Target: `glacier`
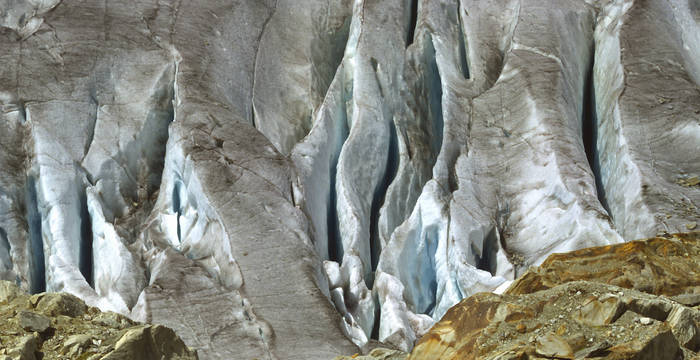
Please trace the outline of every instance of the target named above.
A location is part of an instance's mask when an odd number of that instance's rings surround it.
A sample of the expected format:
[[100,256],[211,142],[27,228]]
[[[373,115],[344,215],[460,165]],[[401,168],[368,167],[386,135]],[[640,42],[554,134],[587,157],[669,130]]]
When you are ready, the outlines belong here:
[[0,279],[13,281],[28,292],[66,291],[101,309],[170,327],[203,359],[322,359],[365,351],[380,342],[407,351],[455,303],[478,292],[502,292],[516,277],[554,253],[695,229],[700,219],[700,116],[700,4],[686,0],[244,0],[94,2],[68,0],[0,0]]

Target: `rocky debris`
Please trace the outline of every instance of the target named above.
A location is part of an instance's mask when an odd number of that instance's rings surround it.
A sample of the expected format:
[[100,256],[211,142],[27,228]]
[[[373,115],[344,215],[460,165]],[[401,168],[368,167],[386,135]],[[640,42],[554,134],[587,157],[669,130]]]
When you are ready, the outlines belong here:
[[10,282],[6,281],[0,281],[0,302],[8,302],[14,300],[18,296],[22,294],[18,287]]
[[82,353],[89,348],[92,344],[92,340],[91,336],[83,334],[79,334],[70,336],[66,339],[61,350],[61,353],[69,357],[76,357]]
[[685,187],[689,187],[696,186],[700,185],[700,177],[696,176],[691,176],[693,177],[681,178],[676,181],[677,185],[678,184]]
[[479,293],[452,307],[440,321],[419,341],[408,359],[624,359],[675,360],[696,358],[700,349],[700,310],[695,297],[700,279],[697,274],[699,244],[697,234],[681,234],[663,238],[657,238],[614,246],[587,249],[550,256],[540,267],[530,270],[515,282],[503,295]]
[[333,359],[336,360],[398,360],[404,360],[407,358],[408,354],[399,350],[395,350],[383,348],[375,348],[366,355],[361,355],[357,354],[350,356],[339,356]]
[[164,359],[193,360],[198,358],[171,329],[160,325],[147,325],[139,324],[121,315],[109,312],[103,313],[93,307],[86,306],[84,302],[76,297],[65,293],[43,293],[30,296],[22,292],[12,282],[0,281],[0,327],[0,360],[69,359],[111,359],[137,360]]
[[[662,359],[675,360],[684,352],[695,355],[694,331],[700,323],[700,310],[686,307],[671,300],[611,285],[580,281],[575,281],[529,294],[515,295],[501,295],[482,293],[470,297],[451,309],[418,343],[411,354],[410,359],[532,359],[537,358],[560,359],[600,358],[613,359]],[[662,301],[673,309],[674,315],[679,318],[681,313],[686,313],[683,325],[674,317],[660,321],[652,318],[658,314],[645,312],[654,308],[633,306],[640,301],[649,302]],[[679,330],[673,331],[674,323]]]
[[677,234],[614,245],[588,248],[567,253],[550,255],[540,266],[531,269],[513,283],[507,290],[508,294],[523,294],[546,289],[571,281],[582,280],[609,284],[653,294],[670,296],[686,302],[700,302],[700,232]]
[[24,336],[20,338],[14,348],[10,348],[8,352],[10,359],[31,360],[39,359],[41,358],[36,356],[39,350],[40,338],[35,332],[34,334]]

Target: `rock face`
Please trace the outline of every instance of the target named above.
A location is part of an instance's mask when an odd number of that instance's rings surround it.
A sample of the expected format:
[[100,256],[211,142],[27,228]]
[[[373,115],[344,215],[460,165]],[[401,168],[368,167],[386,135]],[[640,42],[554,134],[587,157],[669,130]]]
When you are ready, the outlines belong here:
[[[691,271],[696,271],[699,259],[700,238],[698,233],[694,233],[585,250],[552,255],[539,268],[531,270],[519,279],[502,295],[483,293],[472,296],[450,309],[442,319],[418,342],[408,359],[534,359],[538,358],[561,359],[600,358],[611,359],[693,359],[700,350],[700,299],[696,302],[681,301],[698,294],[698,277]],[[672,269],[680,272],[689,271],[686,279],[663,273]],[[576,272],[584,264],[593,270],[585,274]],[[672,249],[684,249],[679,255],[686,261],[674,257]],[[628,280],[646,278],[643,286]],[[630,258],[630,248],[639,256]],[[637,264],[629,267],[624,266],[631,263]],[[657,276],[645,274],[651,271]],[[571,269],[567,274],[563,268]]]
[[[553,254],[538,267],[531,269],[513,283],[505,293],[514,295],[530,293],[554,287],[568,282],[581,280],[604,283],[632,289],[656,295],[662,295],[675,299],[680,299],[700,296],[700,232],[669,235],[641,241],[634,241],[619,245],[589,248],[564,254]],[[692,306],[700,304],[700,297],[696,304],[686,303]]]
[[[479,292],[500,289],[551,254],[692,230],[700,223],[700,7],[695,0],[161,0],[108,1],[56,0],[0,0],[0,279],[11,280],[30,293],[65,291],[98,308],[171,328],[204,359],[272,358],[319,359],[368,350],[372,338],[406,351],[457,302]],[[647,291],[644,280],[629,278],[637,290]],[[542,290],[554,280],[540,274]],[[57,312],[73,305],[54,303]],[[540,346],[558,346],[554,338]],[[694,301],[694,294],[674,294]],[[670,266],[674,280],[682,274]]]
[[98,309],[86,306],[84,302],[72,295],[63,293],[42,293],[30,296],[23,292],[15,285],[6,281],[0,281],[0,315],[3,321],[0,325],[0,359],[24,360],[45,359],[87,359],[98,360],[164,359],[193,360],[198,359],[196,353],[185,345],[172,329],[159,325],[144,325],[138,324],[121,315],[114,313],[102,313]]

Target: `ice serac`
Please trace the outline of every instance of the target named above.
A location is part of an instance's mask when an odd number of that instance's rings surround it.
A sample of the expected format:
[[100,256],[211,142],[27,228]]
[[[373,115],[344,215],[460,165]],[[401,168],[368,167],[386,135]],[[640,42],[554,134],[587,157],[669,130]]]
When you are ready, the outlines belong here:
[[[376,222],[394,164],[391,153],[392,145],[395,141],[394,113],[398,96],[397,79],[402,67],[405,39],[402,35],[406,26],[406,1],[367,2],[357,1],[353,5],[353,10],[349,36],[343,59],[321,107],[309,135],[294,148],[293,158],[300,172],[300,184],[305,191],[303,203],[314,225],[316,243],[321,255],[332,263],[325,264],[331,286],[331,295],[338,309],[343,309],[346,315],[343,326],[356,344],[364,346],[370,337],[375,320],[375,300],[370,291],[373,279],[373,271],[379,251]],[[376,32],[371,29],[387,26],[388,31]]]
[[[422,325],[409,317],[424,313],[438,320],[451,305],[476,292],[493,290],[523,269],[540,262],[551,252],[621,241],[597,197],[594,176],[587,161],[582,139],[585,90],[592,55],[595,8],[579,1],[560,2],[554,7],[537,2],[521,1],[502,4],[500,13],[484,2],[462,3],[460,8],[438,7],[427,1],[421,9],[434,43],[441,88],[441,149],[432,171],[433,179],[424,186],[411,215],[393,234],[386,251],[382,252],[377,279],[382,278],[381,285],[400,290],[400,295],[392,295],[385,289],[379,289],[381,308],[379,338],[408,350]],[[450,17],[447,13],[458,13],[460,17]],[[463,53],[458,45],[465,41]],[[442,47],[444,43],[455,44],[451,47]]]
[[35,33],[41,26],[44,20],[43,15],[53,9],[62,0],[36,0],[32,1],[7,1],[3,3],[3,12],[0,18],[0,26],[13,30],[18,37],[23,39],[28,37]]
[[501,75],[491,88],[473,100],[472,119],[468,157],[474,160],[474,171],[479,171],[477,182],[486,186],[480,191],[495,194],[491,199],[477,195],[477,200],[490,210],[490,216],[496,219],[500,241],[515,267],[516,274],[531,265],[540,263],[549,253],[618,242],[622,240],[612,227],[610,220],[597,198],[594,177],[587,161],[582,139],[584,89],[593,45],[594,9],[586,3],[575,1],[558,2],[556,8],[539,2],[521,1],[514,18],[513,33],[505,55]]
[[266,24],[261,35],[259,48],[256,56],[253,100],[255,125],[283,154],[289,154],[295,144],[301,141],[311,129],[315,113],[323,101],[343,56],[348,37],[352,10],[352,0],[306,0],[302,1],[288,0],[278,0],[273,13]]
[[696,176],[700,170],[700,121],[700,94],[698,90],[698,20],[691,18],[693,11],[681,11],[692,6],[696,2],[614,1],[604,6],[596,31],[596,60],[594,77],[597,115],[599,160],[601,168],[601,178],[612,217],[622,236],[628,240],[653,236],[660,232],[674,233],[688,230],[700,219],[697,207],[700,197],[696,183],[685,181]]
[[[36,260],[44,258],[31,249],[31,243],[27,241],[30,229],[26,225],[28,189],[25,185],[27,160],[25,141],[27,137],[27,129],[25,123],[23,104],[10,92],[4,92],[0,100],[3,111],[0,115],[0,145],[3,155],[0,159],[0,218],[0,276],[3,280],[17,281],[22,287],[26,291],[43,286],[43,271],[37,271],[43,268],[43,260],[35,267]],[[4,80],[10,80],[5,75]]]

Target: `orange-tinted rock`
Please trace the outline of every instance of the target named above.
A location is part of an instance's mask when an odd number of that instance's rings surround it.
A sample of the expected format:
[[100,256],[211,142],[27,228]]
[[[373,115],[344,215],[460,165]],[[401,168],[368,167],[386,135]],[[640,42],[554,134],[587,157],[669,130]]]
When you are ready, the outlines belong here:
[[[692,323],[700,311],[674,302],[670,299],[614,286],[592,282],[575,281],[531,294],[513,295],[477,294],[452,307],[446,314],[416,345],[408,359],[475,360],[520,359],[577,359],[581,358],[674,360],[683,352],[695,356],[694,349],[681,347],[686,344],[691,344],[694,333],[673,331],[672,316],[662,322],[651,318],[655,310],[651,307],[634,307],[634,303],[647,303],[662,302],[673,309],[674,313],[687,312],[687,322]],[[509,316],[515,313],[521,314],[517,321],[508,321]],[[589,321],[582,321],[582,316],[590,316]]]
[[506,293],[511,294],[525,294],[554,287],[568,282],[581,280],[599,282],[637,290],[651,294],[671,296],[686,294],[700,293],[700,232],[670,235],[668,238],[661,237],[615,245],[589,248],[563,254],[553,254],[538,267],[531,269],[512,284]]
[[571,253],[551,255],[539,268],[531,269],[513,284],[504,295],[481,293],[464,300],[450,309],[445,315],[416,345],[408,359],[471,359],[488,360],[593,358],[600,359],[637,359],[674,360],[682,356],[693,359],[697,356],[700,324],[700,312],[694,297],[700,293],[700,246],[698,232],[577,251]]
[[476,341],[480,333],[490,324],[502,302],[500,296],[489,293],[481,293],[468,298],[449,310],[438,324],[433,327],[427,334],[422,337],[419,343],[430,344],[439,344],[439,346],[423,346],[424,351],[419,354],[424,358],[444,359],[461,358],[466,360],[475,359],[477,354]]

